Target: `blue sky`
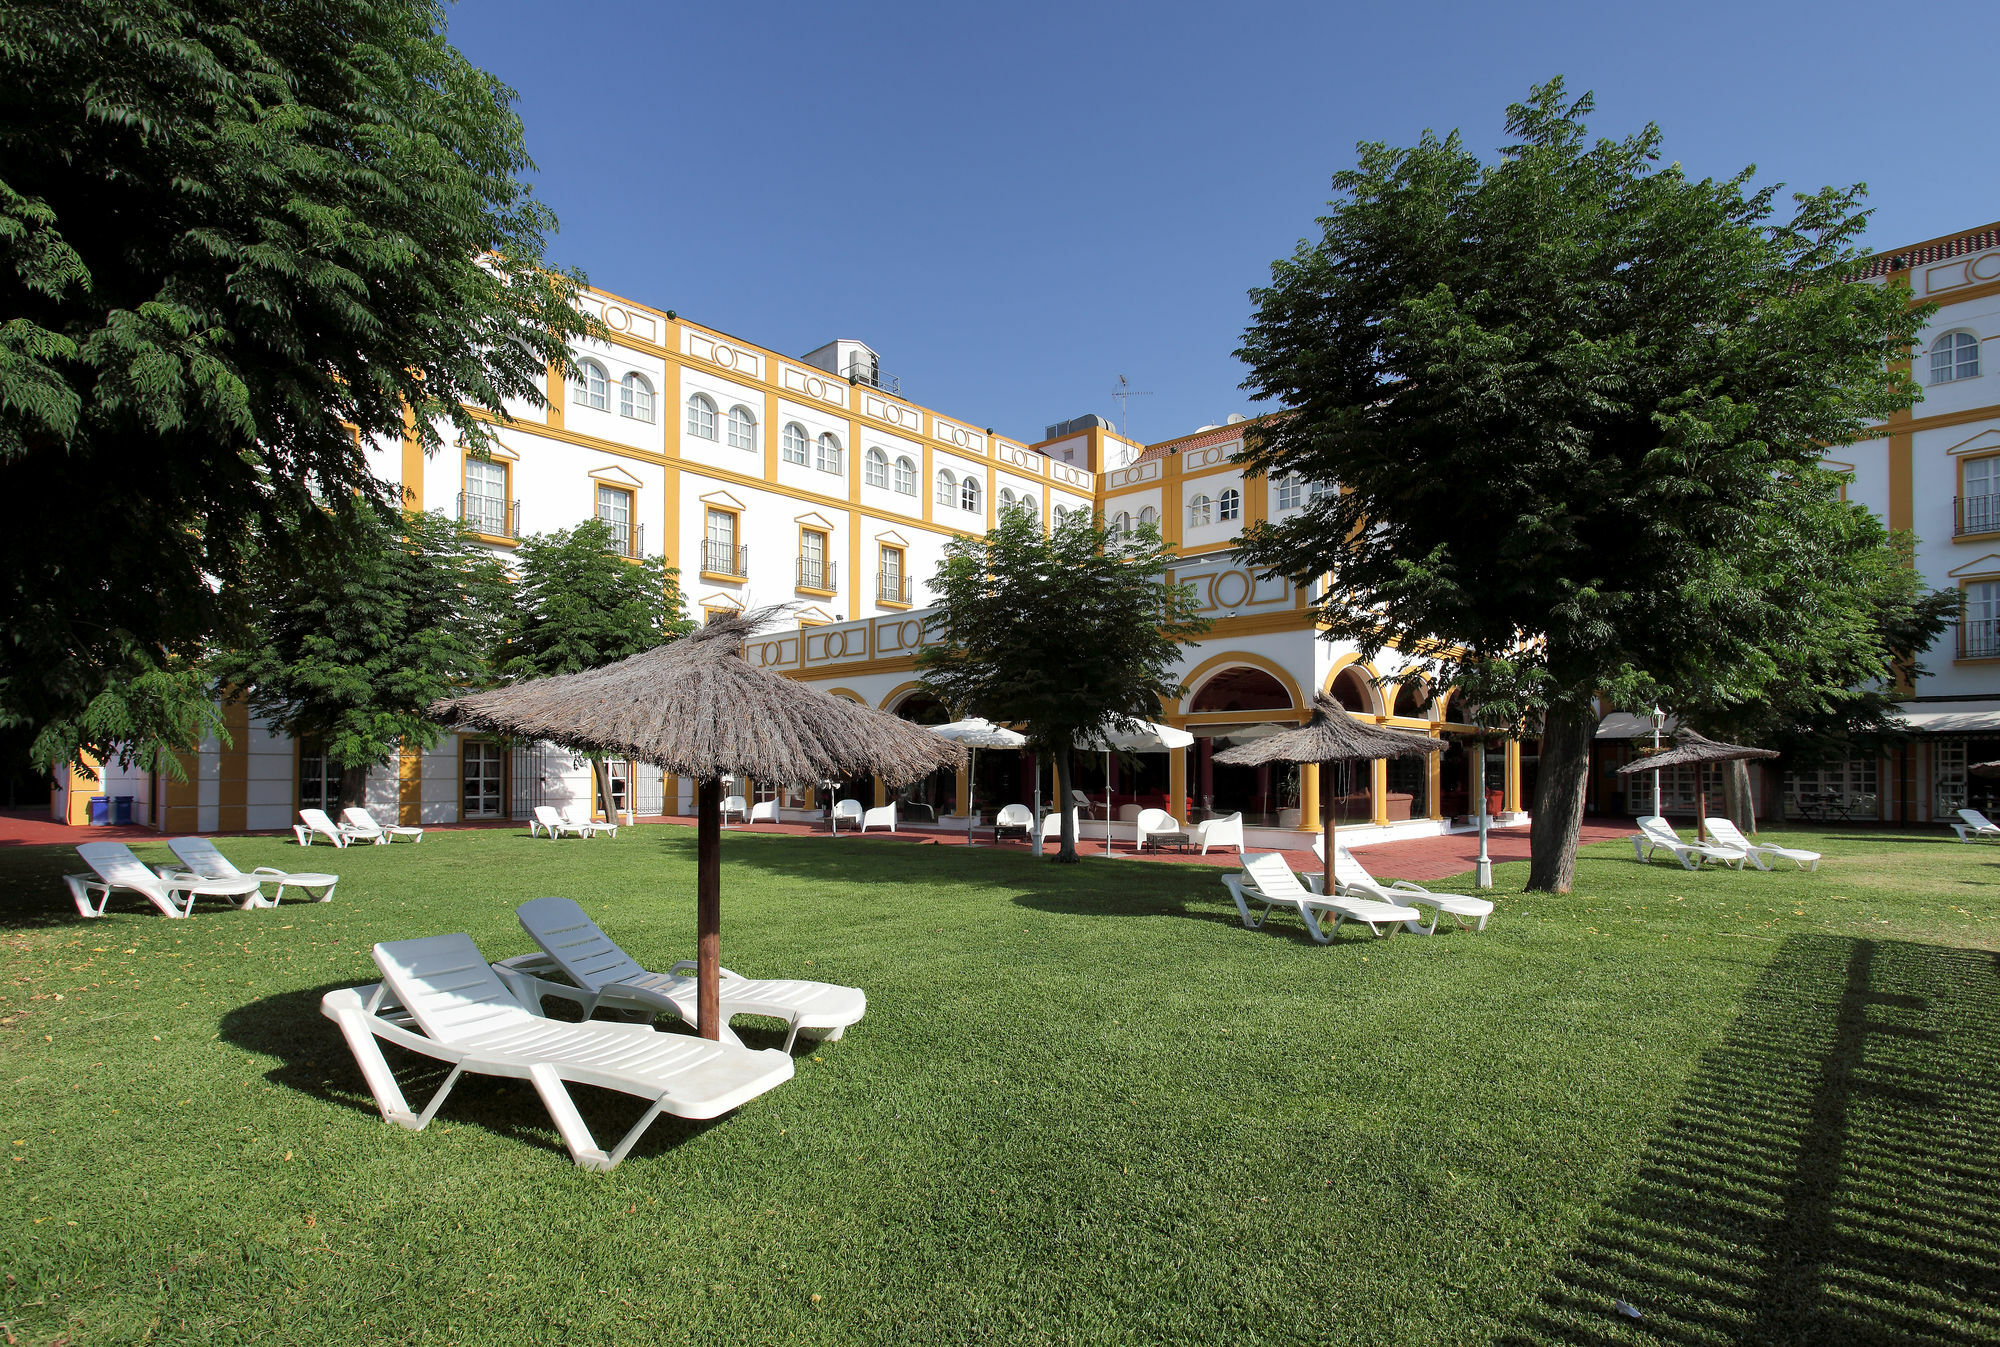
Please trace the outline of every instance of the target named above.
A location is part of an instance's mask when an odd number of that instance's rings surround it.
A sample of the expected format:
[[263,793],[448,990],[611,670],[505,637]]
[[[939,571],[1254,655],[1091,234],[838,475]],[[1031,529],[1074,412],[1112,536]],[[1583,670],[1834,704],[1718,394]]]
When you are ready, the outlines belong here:
[[1491,5],[1418,4],[685,5],[464,0],[450,12],[453,41],[519,91],[539,188],[563,221],[551,254],[606,288],[795,355],[842,335],[868,341],[913,400],[1032,442],[1048,422],[1092,411],[1114,416],[1117,375],[1152,395],[1129,400],[1129,432],[1152,442],[1251,407],[1233,354],[1250,311],[1246,292],[1307,233],[1358,140],[1408,143],[1425,128],[1461,128],[1482,151],[1502,143],[1502,108],[1553,73],[1598,96],[1595,130],[1615,135],[1658,121],[1669,157],[1716,176],[1755,162],[1762,178],[1802,188],[1867,181],[1876,213],[1869,244],[1886,248],[2000,218],[2000,156],[1991,89],[2000,5],[1901,6],[1830,3]]

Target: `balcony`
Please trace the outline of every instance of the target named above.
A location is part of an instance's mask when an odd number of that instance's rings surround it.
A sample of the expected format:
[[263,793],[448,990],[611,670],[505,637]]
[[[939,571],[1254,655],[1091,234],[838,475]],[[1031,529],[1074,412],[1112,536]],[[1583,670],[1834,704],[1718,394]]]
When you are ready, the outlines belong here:
[[2000,494],[1954,497],[1954,537],[1995,533],[2000,533]]
[[644,555],[643,538],[644,524],[628,524],[599,516],[599,522],[604,523],[610,531],[611,539],[609,549],[613,554],[630,559],[641,559]]
[[730,542],[707,539],[703,543],[702,573],[727,579],[741,579],[747,577],[748,561],[748,545],[738,546]]
[[870,387],[900,398],[900,381],[898,377],[882,373],[877,366],[857,357],[851,360],[845,373],[851,383]]
[[489,537],[515,539],[520,537],[519,522],[520,500],[509,502],[501,499],[460,492],[457,496],[458,519],[474,532]]
[[820,558],[800,557],[797,562],[797,589],[821,595],[830,595],[837,589],[837,564]]
[[913,577],[896,572],[878,572],[877,581],[877,597],[880,602],[907,604],[912,603]]
[[1965,619],[1958,624],[1957,657],[1961,659],[1979,659],[2000,657],[2000,620],[1988,619]]

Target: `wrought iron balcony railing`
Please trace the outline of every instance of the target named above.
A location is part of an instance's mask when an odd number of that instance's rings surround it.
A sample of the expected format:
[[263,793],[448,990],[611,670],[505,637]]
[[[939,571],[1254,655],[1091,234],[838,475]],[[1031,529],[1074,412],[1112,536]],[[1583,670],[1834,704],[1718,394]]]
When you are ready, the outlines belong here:
[[488,536],[518,539],[520,535],[519,524],[520,500],[511,501],[462,492],[457,495],[458,519],[475,531]]
[[642,558],[644,554],[643,544],[644,524],[626,525],[600,516],[600,520],[611,530],[610,550],[613,554],[632,559]]
[[2000,656],[2000,622],[1992,619],[1968,619],[1960,621],[1958,629],[1957,654],[1958,658],[1984,658]]
[[913,578],[898,572],[878,572],[877,583],[878,600],[906,604],[912,602]]
[[830,593],[837,588],[837,563],[809,557],[799,557],[797,563],[797,588]]
[[704,572],[739,578],[747,576],[748,544],[739,546],[714,540],[704,540],[702,568]]
[[1954,536],[2000,532],[2000,494],[1979,495],[1954,498]]

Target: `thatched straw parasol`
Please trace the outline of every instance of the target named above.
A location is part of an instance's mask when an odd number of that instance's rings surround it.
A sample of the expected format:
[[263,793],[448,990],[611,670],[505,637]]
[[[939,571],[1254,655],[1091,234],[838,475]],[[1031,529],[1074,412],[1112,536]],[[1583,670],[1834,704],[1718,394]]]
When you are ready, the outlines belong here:
[[1986,762],[1969,765],[1965,770],[1970,774],[1985,777],[2000,776],[2000,760]]
[[[1312,719],[1302,727],[1230,748],[1215,755],[1214,761],[1231,765],[1254,766],[1276,763],[1308,765],[1397,757],[1416,757],[1443,751],[1443,744],[1427,736],[1373,725],[1360,721],[1323,693],[1316,697]],[[1337,820],[1322,797],[1324,839],[1323,876],[1324,892],[1332,894]]]
[[703,1038],[719,1038],[720,808],[723,776],[740,774],[783,784],[872,773],[899,785],[960,762],[961,750],[917,725],[811,688],[743,660],[739,648],[767,613],[718,618],[689,636],[608,666],[438,701],[429,710],[447,725],[529,740],[546,740],[578,752],[645,761],[698,782],[698,1028]]
[[[1728,761],[1772,759],[1781,755],[1775,750],[1737,745],[1711,740],[1685,725],[1674,733],[1675,746],[1657,753],[1645,754],[1618,769],[1620,777],[1685,765],[1698,767],[1698,790],[1705,809],[1706,793],[1705,771],[1708,764]],[[1705,836],[1705,818],[1699,817],[1702,811],[1698,809],[1697,836]]]

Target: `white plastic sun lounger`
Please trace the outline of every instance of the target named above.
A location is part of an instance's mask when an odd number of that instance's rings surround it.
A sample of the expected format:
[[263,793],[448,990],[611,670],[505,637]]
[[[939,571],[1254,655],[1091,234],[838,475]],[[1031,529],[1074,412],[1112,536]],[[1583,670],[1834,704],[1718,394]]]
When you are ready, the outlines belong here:
[[1662,816],[1645,816],[1638,820],[1641,832],[1630,836],[1637,858],[1643,862],[1649,861],[1654,850],[1666,850],[1687,870],[1697,870],[1705,861],[1713,861],[1742,870],[1748,854],[1741,848],[1685,841]]
[[278,906],[287,886],[309,892],[320,890],[315,899],[320,902],[332,902],[339,876],[316,872],[291,872],[263,865],[246,875],[224,856],[210,839],[192,836],[171,839],[168,845],[185,867],[185,877],[212,880],[229,880],[249,877],[264,882],[274,882],[276,887],[267,905]]
[[605,821],[585,816],[580,806],[570,805],[563,808],[560,819],[569,827],[588,839],[600,832],[608,833],[615,840],[619,825],[616,821]]
[[129,890],[139,893],[167,918],[183,918],[190,915],[197,898],[207,896],[226,898],[247,909],[275,905],[263,897],[259,878],[215,879],[177,874],[169,869],[164,875],[148,868],[123,842],[95,842],[78,845],[76,852],[92,872],[64,875],[64,882],[80,915],[88,919],[103,916],[113,890]]
[[[544,953],[507,959],[493,966],[525,1005],[538,1010],[544,995],[576,1001],[587,1017],[600,1007],[674,1014],[691,1025],[697,1023],[697,982],[692,961],[682,961],[664,974],[647,971],[597,927],[578,905],[565,897],[543,897],[518,906],[516,916]],[[866,995],[861,989],[814,981],[745,978],[723,968],[719,987],[723,1042],[738,1042],[727,1022],[736,1015],[768,1016],[789,1023],[783,1050],[789,1052],[798,1035],[833,1041],[866,1013]],[[549,982],[540,975],[561,971],[574,985]]]
[[1801,869],[1815,872],[1822,857],[1821,853],[1769,843],[1751,841],[1743,835],[1733,820],[1725,818],[1706,818],[1705,823],[1706,829],[1719,845],[1742,850],[1750,862],[1761,870],[1770,870],[1767,858],[1792,861]]
[[342,811],[341,829],[352,840],[368,841],[380,845],[387,845],[396,837],[410,837],[414,843],[421,843],[423,828],[397,824],[381,824],[362,807],[348,807]]
[[312,808],[298,810],[300,823],[291,826],[300,847],[311,846],[316,837],[324,837],[338,847],[348,846],[349,837],[323,810]]
[[552,839],[568,834],[586,836],[581,828],[569,821],[554,808],[546,805],[533,806],[531,811],[530,832],[531,837],[544,831]]
[[[1220,877],[1234,899],[1246,928],[1260,930],[1276,907],[1297,912],[1315,943],[1328,943],[1343,921],[1351,920],[1366,925],[1378,937],[1392,932],[1398,924],[1417,930],[1422,917],[1415,907],[1340,895],[1322,895],[1305,886],[1279,853],[1243,853],[1243,872]],[[1335,919],[1331,928],[1322,929],[1320,919],[1330,912]],[[1253,918],[1250,903],[1263,903],[1264,911]]]
[[[384,982],[326,993],[321,1012],[339,1027],[385,1120],[420,1132],[430,1121],[463,1072],[529,1080],[540,1096],[576,1164],[594,1170],[614,1169],[661,1112],[691,1119],[713,1119],[790,1079],[795,1068],[789,1055],[659,1031],[640,1023],[561,1023],[532,1014],[512,996],[466,934],[453,934],[374,945],[373,953]],[[609,1153],[599,1148],[569,1094],[571,1083],[606,1088],[653,1101],[648,1109]],[[450,1064],[453,1070],[421,1113],[412,1111],[380,1050],[378,1039]]]
[[[1343,895],[1433,908],[1429,927],[1411,926],[1412,930],[1434,935],[1441,915],[1450,914],[1463,929],[1469,919],[1477,923],[1472,929],[1482,930],[1495,907],[1491,900],[1472,896],[1433,892],[1408,880],[1386,885],[1375,879],[1346,848],[1336,845],[1334,879],[1336,887]],[[1317,852],[1324,843],[1315,838]]]
[[1961,821],[1950,824],[1962,842],[1970,842],[1982,838],[2000,840],[2000,825],[1996,825],[1981,811],[1962,807],[1956,811]]

